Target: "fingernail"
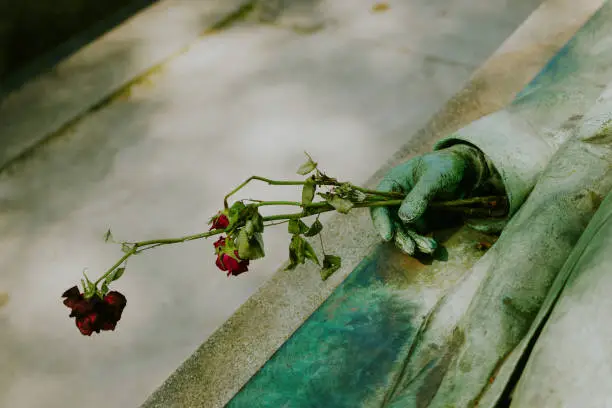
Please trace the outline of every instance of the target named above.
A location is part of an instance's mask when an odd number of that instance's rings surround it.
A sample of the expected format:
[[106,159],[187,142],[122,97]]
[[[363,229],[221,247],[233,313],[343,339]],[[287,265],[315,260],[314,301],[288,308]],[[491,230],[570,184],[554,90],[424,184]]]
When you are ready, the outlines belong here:
[[386,242],[390,241],[393,237],[393,231],[391,223],[386,213],[380,208],[377,208],[372,210],[371,214],[373,222],[375,228],[378,232],[382,240]]
[[434,253],[437,248],[438,244],[434,239],[427,237],[422,236],[412,231],[408,230],[406,232],[414,241],[419,250],[424,253],[429,254]]
[[396,234],[395,241],[394,241],[396,245],[401,251],[410,256],[414,255],[416,249],[416,245],[414,241],[409,237],[402,232],[398,231]]
[[393,238],[393,233],[388,223],[385,223],[379,230],[380,235],[383,241],[388,242]]
[[404,222],[409,223],[415,220],[419,217],[424,213],[427,206],[427,200],[411,200],[413,201],[406,202],[401,206],[398,212],[399,218]]

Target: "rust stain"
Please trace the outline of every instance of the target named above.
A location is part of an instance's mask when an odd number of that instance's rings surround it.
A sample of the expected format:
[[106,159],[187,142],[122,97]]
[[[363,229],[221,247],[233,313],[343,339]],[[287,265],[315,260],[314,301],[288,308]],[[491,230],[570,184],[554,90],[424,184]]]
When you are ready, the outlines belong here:
[[385,2],[377,2],[379,3],[375,3],[372,7],[372,11],[375,12],[383,12],[389,10],[390,8],[389,4]]
[[257,1],[249,1],[232,13],[230,13],[224,18],[220,20],[215,24],[200,33],[201,38],[202,37],[219,34],[236,23],[245,20],[255,8]]
[[485,251],[491,248],[492,247],[492,243],[484,241],[479,241],[475,246],[476,249],[478,250]]
[[486,392],[494,382],[502,367],[508,358],[511,354],[513,350],[511,350],[504,354],[498,361],[496,365],[492,371],[489,377],[488,384],[483,387],[480,392],[472,402],[471,407],[478,407],[479,403]]
[[5,292],[0,292],[0,308],[5,306],[9,302],[10,298],[9,294]]
[[479,250],[480,251],[485,251],[489,250],[498,239],[498,236],[488,235],[486,235],[486,236],[479,240],[475,245],[475,249]]

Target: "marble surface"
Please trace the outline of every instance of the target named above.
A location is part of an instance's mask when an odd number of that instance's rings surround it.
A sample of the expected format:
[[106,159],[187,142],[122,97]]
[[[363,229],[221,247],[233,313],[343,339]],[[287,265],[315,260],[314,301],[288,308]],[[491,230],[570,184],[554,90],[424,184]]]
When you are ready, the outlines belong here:
[[[287,235],[282,227],[266,234],[269,257],[254,264],[250,273],[230,280],[214,267],[211,242],[196,242],[174,248],[163,248],[133,259],[117,287],[129,300],[116,332],[88,338],[79,335],[58,295],[77,282],[85,266],[93,276],[121,255],[118,247],[103,243],[103,234],[110,226],[116,238],[129,240],[181,235],[205,229],[207,220],[221,205],[221,197],[233,186],[252,174],[290,179],[307,149],[330,174],[359,183],[366,180],[420,129],[469,78],[474,71],[525,18],[538,2],[521,2],[521,8],[504,1],[490,2],[484,12],[479,2],[390,2],[388,11],[373,14],[371,2],[320,3],[326,26],[306,35],[279,23],[266,26],[247,20],[228,29],[199,38],[190,48],[104,103],[90,95],[84,104],[98,106],[81,117],[75,101],[87,92],[84,86],[60,87],[70,102],[66,107],[56,101],[61,95],[26,94],[10,111],[2,111],[0,123],[4,151],[19,151],[20,138],[63,128],[56,136],[7,168],[0,176],[0,261],[4,272],[0,278],[0,363],[0,406],[15,407],[64,407],[69,400],[93,407],[138,405],[257,289],[269,280],[286,257]],[[298,191],[257,185],[245,192],[245,197],[290,198]],[[115,56],[102,59],[110,71],[114,62],[139,57],[122,50],[120,38],[106,48]],[[328,290],[315,282],[294,291],[293,299],[310,295],[314,306]],[[78,53],[75,76],[86,78],[101,62]],[[360,244],[345,237],[343,244],[355,249],[347,265],[363,256]],[[454,45],[449,38],[463,41],[464,52]],[[303,318],[304,311],[296,310],[293,324]],[[479,29],[485,39],[473,39]]]

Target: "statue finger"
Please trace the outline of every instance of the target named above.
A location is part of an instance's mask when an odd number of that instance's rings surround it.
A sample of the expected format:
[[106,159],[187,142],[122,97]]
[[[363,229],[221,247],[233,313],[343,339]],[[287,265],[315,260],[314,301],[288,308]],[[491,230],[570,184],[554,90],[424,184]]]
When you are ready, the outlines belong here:
[[[372,220],[375,228],[381,237],[383,241],[387,242],[393,239],[394,233],[394,223],[392,220],[392,215],[388,207],[372,207],[370,210]],[[397,182],[387,178],[381,181],[381,183],[377,186],[377,190],[383,192],[399,192],[403,190]]]
[[401,226],[395,225],[396,230],[394,242],[397,248],[401,250],[404,253],[411,256],[415,255],[417,249],[415,241],[411,238]]
[[398,214],[399,218],[405,223],[411,223],[422,217],[426,210],[430,199],[436,193],[436,186],[429,181],[422,179],[420,179],[409,193],[403,201],[399,209]]
[[438,246],[437,242],[432,238],[421,235],[409,229],[404,228],[404,232],[413,240],[415,244],[417,249],[421,252],[427,254],[433,254]]
[[378,233],[381,237],[383,241],[388,242],[393,238],[394,232],[394,226],[391,219],[391,213],[387,207],[372,207],[370,210],[372,220],[375,228]]

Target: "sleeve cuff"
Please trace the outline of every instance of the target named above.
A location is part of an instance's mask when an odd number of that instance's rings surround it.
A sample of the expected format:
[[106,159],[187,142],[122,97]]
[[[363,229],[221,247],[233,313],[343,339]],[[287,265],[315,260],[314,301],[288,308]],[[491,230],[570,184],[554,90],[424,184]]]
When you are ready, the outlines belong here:
[[483,152],[486,158],[498,172],[504,185],[509,203],[509,216],[513,215],[520,207],[531,191],[537,180],[556,150],[556,147],[549,144],[541,137],[535,131],[529,123],[503,110],[482,118],[461,129],[448,137],[436,143],[434,150],[439,150],[458,144],[470,144],[475,146]]

